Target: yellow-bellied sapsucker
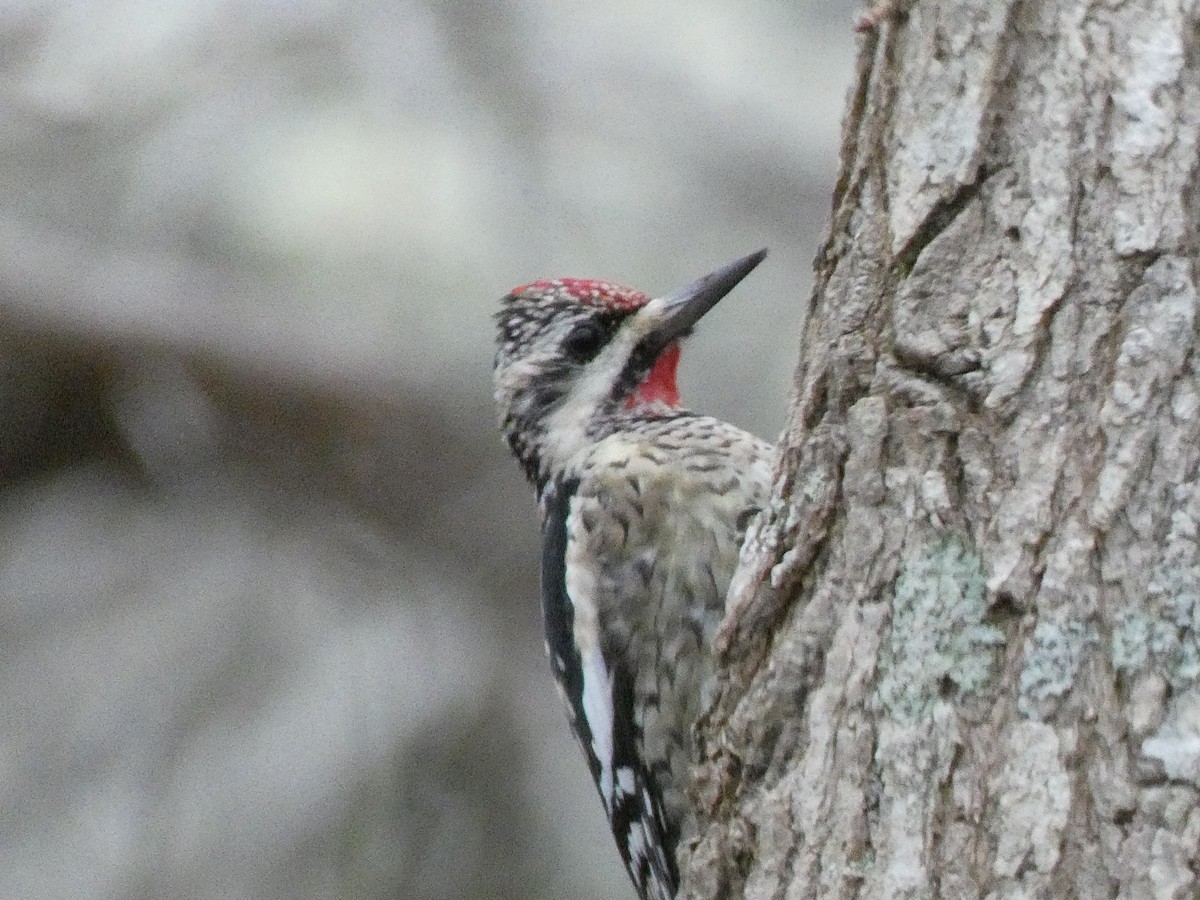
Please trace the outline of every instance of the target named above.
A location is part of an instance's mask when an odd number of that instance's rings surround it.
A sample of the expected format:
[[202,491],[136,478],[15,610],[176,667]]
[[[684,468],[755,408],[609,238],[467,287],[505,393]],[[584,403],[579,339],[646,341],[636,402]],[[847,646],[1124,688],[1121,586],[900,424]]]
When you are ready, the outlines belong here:
[[765,249],[732,263],[676,293],[656,299],[606,282],[570,279],[536,282],[515,289],[501,301],[494,385],[503,433],[537,491],[542,514],[542,601],[547,651],[624,862],[642,900],[671,900],[679,887],[675,848],[692,830],[686,792],[695,753],[693,727],[713,676],[711,641],[723,615],[725,597],[748,521],[767,499],[773,451],[768,444],[729,424],[679,408],[675,379],[681,337],[765,257]]

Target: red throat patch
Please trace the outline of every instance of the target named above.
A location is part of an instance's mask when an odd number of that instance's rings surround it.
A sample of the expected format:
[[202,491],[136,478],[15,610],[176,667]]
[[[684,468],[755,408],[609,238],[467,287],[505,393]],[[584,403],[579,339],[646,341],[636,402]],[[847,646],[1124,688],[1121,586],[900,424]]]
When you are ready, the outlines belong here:
[[658,403],[673,407],[679,406],[680,398],[676,381],[677,369],[681,354],[679,342],[673,342],[659,355],[646,377],[626,402],[628,409],[642,405]]

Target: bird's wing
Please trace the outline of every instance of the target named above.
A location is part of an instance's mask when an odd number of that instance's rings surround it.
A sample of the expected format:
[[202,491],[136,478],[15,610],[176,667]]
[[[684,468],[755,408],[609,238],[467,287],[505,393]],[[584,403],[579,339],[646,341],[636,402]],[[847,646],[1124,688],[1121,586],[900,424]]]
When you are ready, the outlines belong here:
[[643,900],[672,900],[679,882],[671,833],[667,825],[653,777],[642,761],[640,728],[635,720],[634,675],[603,647],[596,596],[597,574],[568,549],[580,480],[571,477],[549,485],[543,499],[542,598],[546,645],[553,673],[566,702],[573,730],[583,749],[623,860]]

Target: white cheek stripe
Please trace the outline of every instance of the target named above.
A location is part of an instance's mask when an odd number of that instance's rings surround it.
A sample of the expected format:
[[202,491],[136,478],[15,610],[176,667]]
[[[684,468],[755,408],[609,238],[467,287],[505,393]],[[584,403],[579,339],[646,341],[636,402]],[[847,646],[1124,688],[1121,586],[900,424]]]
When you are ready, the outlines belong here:
[[596,358],[586,365],[558,407],[546,418],[544,432],[546,439],[542,450],[558,468],[565,467],[573,456],[589,444],[587,427],[606,402],[618,376],[624,368],[637,342],[654,323],[654,318],[639,314],[628,319],[611,342],[604,348]]

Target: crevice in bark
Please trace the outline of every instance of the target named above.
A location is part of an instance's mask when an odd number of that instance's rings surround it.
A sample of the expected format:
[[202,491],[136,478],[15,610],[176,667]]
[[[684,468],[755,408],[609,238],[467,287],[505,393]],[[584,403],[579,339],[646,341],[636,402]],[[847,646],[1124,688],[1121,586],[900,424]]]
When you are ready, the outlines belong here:
[[959,186],[951,197],[939,200],[929,212],[924,221],[905,245],[894,257],[889,268],[889,274],[894,282],[900,281],[911,272],[922,251],[950,226],[966,207],[977,198],[988,176],[984,169],[980,167],[972,181]]
[[871,80],[869,76],[878,36],[872,33],[859,50],[858,75],[854,91],[850,100],[840,153],[841,163],[831,202],[831,224],[827,235],[814,261],[818,277],[812,296],[816,297],[828,279],[827,264],[837,258],[829,253],[837,236],[845,233],[850,214],[858,208],[859,168],[856,163],[864,143],[862,139],[870,111],[868,103]]

